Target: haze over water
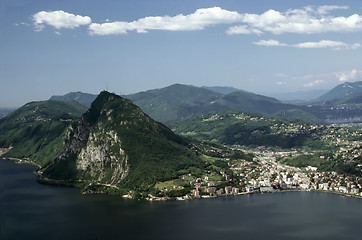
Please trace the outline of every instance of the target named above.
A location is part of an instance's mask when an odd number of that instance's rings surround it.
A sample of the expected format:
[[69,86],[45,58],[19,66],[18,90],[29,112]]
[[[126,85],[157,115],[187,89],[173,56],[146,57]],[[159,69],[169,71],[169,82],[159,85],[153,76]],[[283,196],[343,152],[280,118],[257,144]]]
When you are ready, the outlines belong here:
[[12,162],[0,160],[0,238],[5,240],[12,239],[360,239],[360,227],[362,223],[362,200],[332,194],[318,193],[297,192],[242,196],[195,200],[190,201],[152,202],[125,200],[119,197],[103,195],[81,195],[77,189],[50,186],[37,183],[32,173],[34,167],[26,165],[18,165]]

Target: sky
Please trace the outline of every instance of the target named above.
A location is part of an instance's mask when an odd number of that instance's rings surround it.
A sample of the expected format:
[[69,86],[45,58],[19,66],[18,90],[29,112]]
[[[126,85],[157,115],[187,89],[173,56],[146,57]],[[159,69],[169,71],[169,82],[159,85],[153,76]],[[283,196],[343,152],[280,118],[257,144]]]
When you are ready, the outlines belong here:
[[164,87],[177,83],[199,86],[229,86],[265,95],[276,93],[330,89],[344,82],[362,81],[362,0],[305,0],[301,1],[293,0],[134,0],[1,0],[0,9],[0,107],[17,107],[31,101],[45,100],[54,95],[62,95],[70,92],[79,91],[96,94],[104,89],[119,94],[127,94]]

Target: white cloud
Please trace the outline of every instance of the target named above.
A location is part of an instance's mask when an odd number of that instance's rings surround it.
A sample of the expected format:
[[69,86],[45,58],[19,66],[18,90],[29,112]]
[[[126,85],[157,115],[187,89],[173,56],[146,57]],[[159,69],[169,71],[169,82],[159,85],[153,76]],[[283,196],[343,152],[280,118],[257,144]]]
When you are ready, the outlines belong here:
[[90,33],[94,35],[126,34],[129,31],[136,31],[139,33],[147,33],[148,30],[157,30],[182,31],[203,30],[205,27],[218,24],[229,24],[239,22],[241,21],[241,15],[234,11],[230,11],[222,9],[219,7],[199,9],[194,12],[194,13],[187,15],[180,14],[172,17],[166,16],[145,17],[132,22],[125,22],[121,21],[102,23],[103,24],[94,23],[89,26]]
[[246,25],[242,25],[238,26],[234,26],[229,28],[226,32],[226,33],[230,35],[237,34],[254,34],[259,35],[263,34],[263,32],[257,29],[253,28],[252,29],[250,28]]
[[[362,31],[362,16],[355,14],[348,17],[341,16],[337,17],[324,15],[331,11],[339,9],[347,9],[347,6],[322,6],[316,9],[312,7],[306,7],[303,9],[292,9],[283,13],[273,10],[269,10],[261,14],[242,14],[242,23],[246,24],[250,32],[258,32],[258,34],[266,32],[270,32],[277,35],[287,33],[310,34],[329,32],[347,32]],[[227,31],[228,34],[246,34],[242,31],[236,31],[238,26],[232,26]]]
[[304,84],[304,87],[312,87],[320,85],[326,82],[323,80],[317,80]]
[[306,48],[330,48],[335,50],[356,49],[360,47],[361,46],[359,43],[349,44],[343,42],[337,41],[323,40],[316,42],[305,42],[296,44],[292,44],[282,43],[276,40],[261,40],[257,42],[252,43],[260,46],[278,46],[285,47]]
[[254,42],[253,44],[261,46],[269,46],[267,47],[274,46],[289,46],[286,44],[278,42],[280,41],[274,40],[261,40],[257,42]]
[[57,29],[64,28],[73,29],[82,25],[89,25],[91,22],[91,18],[87,16],[76,15],[59,10],[60,11],[54,11],[50,12],[42,11],[37,13],[33,15],[33,22],[35,27],[37,31],[42,31],[46,24],[54,27]]
[[331,48],[336,50],[349,49],[356,49],[360,47],[360,45],[359,43],[349,44],[342,42],[338,41],[322,40],[318,42],[306,42],[293,45],[294,46],[298,48]]
[[340,72],[335,73],[335,75],[339,81],[343,82],[353,80],[356,78],[357,74],[358,74],[362,73],[361,71],[356,71],[358,70],[354,69],[350,71]]

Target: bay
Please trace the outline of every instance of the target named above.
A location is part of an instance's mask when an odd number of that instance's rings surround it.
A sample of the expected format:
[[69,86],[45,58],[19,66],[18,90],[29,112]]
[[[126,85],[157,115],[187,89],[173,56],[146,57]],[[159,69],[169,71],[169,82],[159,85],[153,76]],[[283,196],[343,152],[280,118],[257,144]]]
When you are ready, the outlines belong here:
[[35,167],[27,165],[20,165],[10,161],[0,160],[0,239],[8,240],[17,239],[330,239],[361,239],[361,233],[359,228],[362,224],[362,200],[340,196],[334,194],[310,192],[295,192],[251,195],[186,201],[154,202],[127,200],[115,196],[101,195],[81,195],[77,189],[51,186],[37,183],[33,174]]

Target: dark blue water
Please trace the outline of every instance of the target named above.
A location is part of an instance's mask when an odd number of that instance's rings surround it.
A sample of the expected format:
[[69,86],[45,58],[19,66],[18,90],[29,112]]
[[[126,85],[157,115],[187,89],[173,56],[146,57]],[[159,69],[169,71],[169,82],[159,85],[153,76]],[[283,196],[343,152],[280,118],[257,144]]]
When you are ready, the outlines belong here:
[[38,184],[32,174],[33,166],[13,164],[13,162],[0,160],[0,239],[151,239],[328,239],[362,239],[362,234],[360,228],[362,224],[362,200],[323,193],[306,193],[302,192],[288,193],[262,194],[212,199],[206,199],[178,202],[168,202],[154,203],[130,200],[104,195],[81,195],[77,189],[57,187]]

